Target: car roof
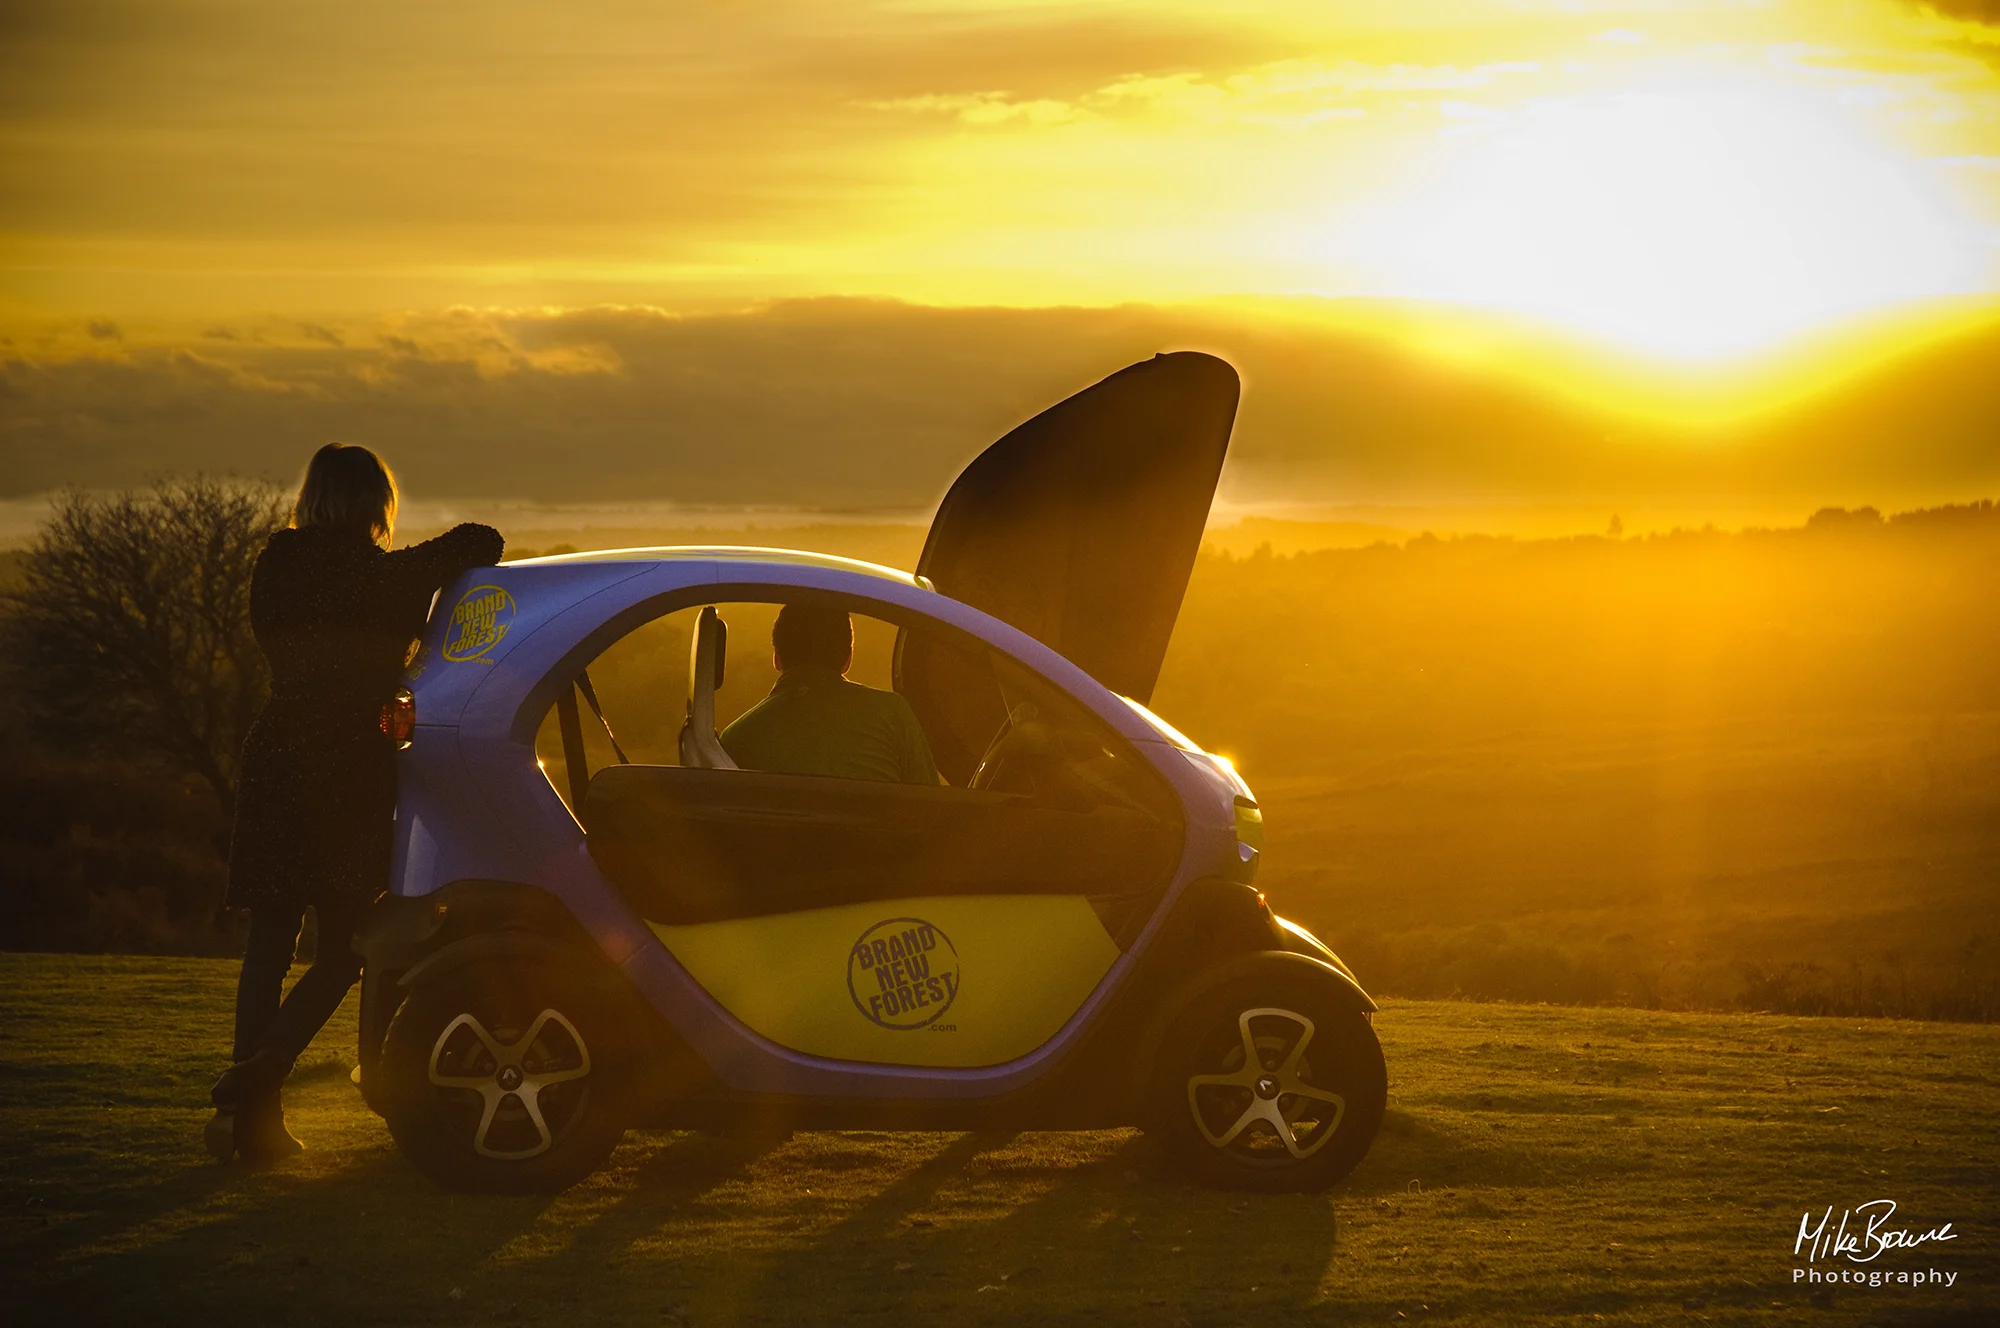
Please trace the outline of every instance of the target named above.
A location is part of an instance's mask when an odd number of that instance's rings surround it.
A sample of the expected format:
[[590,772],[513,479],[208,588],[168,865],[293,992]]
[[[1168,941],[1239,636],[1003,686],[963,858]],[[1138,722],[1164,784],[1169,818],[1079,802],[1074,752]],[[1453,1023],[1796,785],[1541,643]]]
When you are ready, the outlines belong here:
[[578,552],[507,561],[500,565],[511,569],[596,563],[654,564],[681,561],[692,561],[818,568],[872,576],[925,590],[934,590],[928,580],[902,570],[866,561],[802,550],[749,546],[708,545],[704,546],[654,546]]

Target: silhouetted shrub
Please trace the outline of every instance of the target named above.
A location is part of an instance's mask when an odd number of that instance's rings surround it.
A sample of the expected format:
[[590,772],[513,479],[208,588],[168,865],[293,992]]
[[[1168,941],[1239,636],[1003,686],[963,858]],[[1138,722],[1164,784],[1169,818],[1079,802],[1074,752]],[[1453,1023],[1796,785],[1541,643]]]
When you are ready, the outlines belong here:
[[162,482],[148,491],[103,497],[74,492],[62,495],[19,568],[21,586],[8,593],[7,663],[27,730],[59,749],[158,762],[206,781],[226,809],[231,805],[242,740],[268,689],[267,669],[249,624],[249,587],[255,560],[270,532],[283,523],[283,505],[271,488],[198,478]]

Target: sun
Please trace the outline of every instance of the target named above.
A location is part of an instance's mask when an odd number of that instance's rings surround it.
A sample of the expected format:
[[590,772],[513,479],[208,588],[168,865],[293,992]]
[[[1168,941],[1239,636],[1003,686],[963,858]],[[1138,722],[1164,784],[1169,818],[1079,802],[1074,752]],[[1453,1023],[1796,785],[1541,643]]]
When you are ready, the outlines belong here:
[[1829,90],[1732,69],[1679,68],[1593,94],[1537,99],[1505,111],[1468,106],[1429,158],[1414,165],[1337,240],[1344,257],[1360,259],[1389,292],[1529,316],[1629,351],[1676,361],[1719,361],[1760,351],[1843,319],[1909,302],[1977,292],[1990,286],[1996,247],[1934,164],[1912,157],[1870,130]]

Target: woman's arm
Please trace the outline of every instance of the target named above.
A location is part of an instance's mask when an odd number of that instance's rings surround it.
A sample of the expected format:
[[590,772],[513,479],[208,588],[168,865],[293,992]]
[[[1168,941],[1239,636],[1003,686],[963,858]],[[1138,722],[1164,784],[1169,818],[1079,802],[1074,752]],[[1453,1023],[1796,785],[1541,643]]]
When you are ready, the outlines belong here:
[[383,571],[382,603],[398,619],[420,625],[435,592],[465,569],[496,564],[504,551],[504,539],[496,529],[482,524],[466,523],[430,540],[389,553],[380,560]]

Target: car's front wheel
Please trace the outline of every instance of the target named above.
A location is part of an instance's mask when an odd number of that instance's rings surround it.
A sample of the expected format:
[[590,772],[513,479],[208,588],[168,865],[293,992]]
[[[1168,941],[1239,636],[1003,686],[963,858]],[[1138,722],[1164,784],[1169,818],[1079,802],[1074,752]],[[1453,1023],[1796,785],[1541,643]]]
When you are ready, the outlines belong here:
[[1287,974],[1283,979],[1230,981],[1196,997],[1178,1019],[1156,1075],[1156,1102],[1170,1156],[1199,1179],[1220,1187],[1278,1192],[1323,1190],[1347,1175],[1364,1158],[1379,1128],[1386,1103],[1386,1071],[1380,1046],[1367,1019],[1323,983]]
[[463,965],[417,987],[398,1011],[387,1033],[380,1062],[383,1114],[400,1149],[420,1170],[448,1189],[481,1192],[555,1192],[574,1184],[602,1165],[623,1136],[625,1116],[615,1024],[589,983],[549,961],[512,959]]

